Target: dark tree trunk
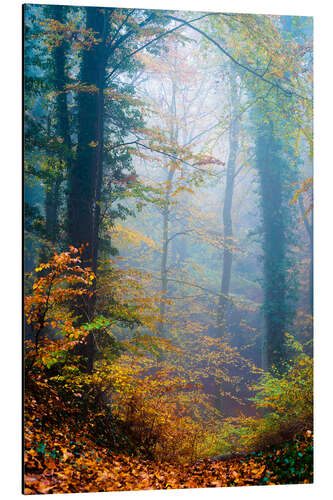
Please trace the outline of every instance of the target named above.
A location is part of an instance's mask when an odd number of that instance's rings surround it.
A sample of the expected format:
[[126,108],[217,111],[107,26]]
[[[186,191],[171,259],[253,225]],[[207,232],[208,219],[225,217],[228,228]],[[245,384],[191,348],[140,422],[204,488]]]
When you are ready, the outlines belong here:
[[264,311],[266,335],[263,348],[265,355],[264,367],[270,369],[274,366],[279,369],[285,358],[284,334],[287,322],[286,305],[287,296],[286,283],[286,251],[285,232],[286,216],[283,205],[283,170],[285,166],[281,156],[281,149],[274,135],[272,122],[265,123],[264,118],[258,129],[256,145],[256,157],[260,183],[263,226],[264,274]]
[[[65,92],[65,88],[67,81],[67,77],[65,69],[66,59],[66,45],[64,41],[63,43],[53,49],[54,51],[54,71],[55,87],[57,91],[56,102],[56,115],[57,119],[56,132],[57,137],[61,137],[64,141],[65,146],[70,149],[71,146],[70,133],[69,117],[67,99],[67,93]],[[52,13],[51,17],[61,23],[65,23],[64,6],[49,6]],[[65,152],[67,156],[71,152],[66,150]]]
[[[86,28],[92,30],[99,41],[83,51],[80,76],[80,83],[89,89],[81,89],[78,95],[78,142],[76,159],[73,163],[69,178],[68,223],[70,243],[77,248],[84,245],[82,256],[83,265],[91,267],[94,272],[97,268],[98,246],[99,241],[98,237],[100,220],[99,204],[103,174],[103,143],[104,121],[104,90],[106,59],[105,39],[106,33],[106,15],[103,9],[86,7],[87,17]],[[86,359],[86,368],[88,372],[92,372],[95,354],[95,346],[93,332],[88,335],[82,354]],[[92,321],[94,312],[95,299],[92,297],[85,312],[86,316],[81,318],[82,321]]]
[[[58,159],[66,164],[68,169],[70,168],[71,150],[71,145],[68,108],[67,101],[67,94],[65,91],[65,87],[67,80],[65,68],[66,60],[66,45],[65,41],[53,49],[54,64],[53,71],[53,82],[54,88],[57,93],[56,98],[55,114],[56,118],[55,133],[57,139],[62,139],[62,150],[58,154]],[[59,211],[61,198],[60,191],[64,178],[64,172],[59,172],[55,177],[47,188],[45,201],[46,221],[46,228],[47,238],[53,243],[59,242]],[[65,23],[64,6],[48,6],[49,16],[60,23]],[[49,137],[51,132],[51,127],[49,127]]]
[[96,33],[95,37],[102,41],[83,51],[80,79],[80,83],[89,88],[88,90],[81,90],[78,95],[78,103],[79,113],[77,157],[71,170],[69,182],[69,201],[68,212],[69,238],[72,245],[78,247],[85,245],[83,256],[84,265],[90,265],[95,271],[98,251],[98,230],[99,222],[96,208],[99,201],[96,197],[100,194],[102,174],[104,97],[103,95],[105,76],[106,55],[104,42],[105,26],[105,14],[101,9],[93,8],[87,8],[87,20],[86,27]]
[[62,180],[58,175],[52,184],[53,185],[47,186],[45,201],[45,209],[46,231],[47,239],[53,243],[55,243],[58,241],[59,229],[59,222],[58,217],[60,202],[60,191]]
[[313,227],[310,223],[307,216],[304,205],[303,200],[301,192],[298,198],[300,209],[304,222],[307,233],[309,238],[310,248],[310,255],[309,278],[309,307],[310,315],[313,316]]

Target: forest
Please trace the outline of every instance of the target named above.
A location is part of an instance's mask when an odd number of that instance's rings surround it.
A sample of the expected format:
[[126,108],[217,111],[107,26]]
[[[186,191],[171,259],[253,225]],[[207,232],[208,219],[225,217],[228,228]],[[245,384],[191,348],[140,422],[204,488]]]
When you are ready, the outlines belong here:
[[311,17],[25,4],[24,9],[24,481],[24,494],[63,493],[313,483],[313,78],[313,21]]

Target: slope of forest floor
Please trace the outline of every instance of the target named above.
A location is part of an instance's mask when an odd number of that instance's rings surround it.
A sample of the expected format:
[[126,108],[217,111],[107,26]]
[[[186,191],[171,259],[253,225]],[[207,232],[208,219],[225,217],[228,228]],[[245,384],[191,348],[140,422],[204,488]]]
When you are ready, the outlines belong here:
[[37,451],[32,448],[27,451],[26,459],[25,494],[78,492],[117,491],[161,489],[204,488],[210,487],[313,483],[312,462],[312,443],[304,438],[296,441],[287,443],[285,447],[271,450],[241,459],[237,458],[215,461],[204,460],[191,465],[184,466],[167,463],[158,463],[126,455],[108,454],[104,448],[86,449],[78,455],[75,442],[62,453],[62,461],[47,453],[42,444]]
[[[213,452],[204,449],[205,459],[200,460],[203,454],[174,455],[174,460],[167,460],[167,453],[162,454],[159,460],[154,452],[154,442],[144,442],[138,428],[117,417],[106,402],[100,389],[89,382],[76,386],[74,381],[60,376],[54,365],[48,370],[30,362],[34,353],[27,352],[26,362],[24,427],[25,431],[24,466],[24,494],[49,493],[119,491],[158,489],[204,488],[208,487],[313,483],[313,432],[308,408],[303,409],[303,416],[298,425],[294,416],[289,422],[289,431],[294,428],[296,432],[287,432],[281,424],[278,434],[273,435],[265,420],[261,427],[261,434],[257,432],[255,451],[246,455],[228,456],[207,458]],[[163,450],[172,444],[168,442],[168,436],[164,436],[165,441],[161,441]],[[232,426],[223,439],[232,442]],[[251,426],[243,429],[250,433],[256,421],[251,420]],[[306,396],[298,391],[298,401],[303,401]],[[285,387],[285,381],[282,377],[279,381],[279,387]],[[289,385],[288,402],[291,397],[292,390]],[[301,357],[299,363],[305,363],[305,358]],[[300,419],[302,415],[300,411],[296,416]],[[296,379],[296,371],[292,372]],[[230,451],[242,452],[236,449]]]
[[225,459],[207,459],[184,465],[149,460],[124,448],[123,443],[117,442],[120,435],[114,434],[114,447],[108,447],[94,437],[103,422],[103,417],[99,423],[99,416],[89,422],[72,419],[60,419],[51,411],[47,414],[46,400],[40,400],[27,392],[26,397],[25,481],[24,494],[50,493],[114,491],[195,488],[252,485],[294,484],[313,482],[313,434],[309,431],[282,446],[274,447],[262,452],[253,453],[247,456]]

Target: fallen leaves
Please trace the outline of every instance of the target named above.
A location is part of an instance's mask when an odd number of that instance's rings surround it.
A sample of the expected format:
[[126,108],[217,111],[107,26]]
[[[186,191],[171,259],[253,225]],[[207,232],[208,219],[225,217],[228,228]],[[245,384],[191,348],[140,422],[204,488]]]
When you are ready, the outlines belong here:
[[[50,387],[37,385],[29,387],[26,393],[25,418],[25,495],[33,494],[144,490],[161,489],[209,488],[236,486],[312,483],[312,432],[308,431],[301,437],[282,446],[262,452],[254,453],[246,457],[232,456],[227,459],[219,457],[201,460],[191,464],[183,464],[154,460],[148,460],[141,456],[133,454],[139,450],[107,445],[106,435],[103,444],[98,444],[101,434],[101,425],[105,425],[104,417],[91,407],[90,412],[91,418],[95,414],[95,427],[81,419],[78,405],[82,405],[82,397],[74,398],[68,408],[60,399],[56,392],[52,392]],[[123,430],[117,429],[116,441],[120,440]]]
[[[244,486],[266,484],[281,484],[276,474],[267,469],[267,455],[245,459],[235,458],[223,461],[217,461],[203,460],[194,464],[181,465],[162,462],[158,463],[137,457],[133,457],[122,454],[112,454],[104,450],[93,454],[95,458],[82,456],[77,460],[68,465],[58,462],[58,467],[54,467],[55,461],[46,460],[44,464],[45,468],[42,472],[25,474],[25,494],[55,492],[121,491],[163,489],[207,488],[211,487]],[[310,478],[306,478],[301,482],[306,483],[312,482]]]

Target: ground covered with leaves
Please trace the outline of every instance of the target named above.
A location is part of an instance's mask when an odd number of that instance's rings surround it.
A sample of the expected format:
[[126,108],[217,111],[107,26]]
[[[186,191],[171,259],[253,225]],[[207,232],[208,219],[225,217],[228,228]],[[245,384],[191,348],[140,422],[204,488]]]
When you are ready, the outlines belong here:
[[111,449],[95,442],[92,437],[98,430],[100,422],[97,414],[94,428],[86,426],[78,420],[76,424],[74,418],[62,420],[57,410],[71,411],[72,415],[76,414],[60,400],[58,408],[53,404],[54,413],[45,420],[47,408],[45,399],[37,402],[35,397],[28,394],[26,404],[32,418],[26,418],[25,463],[24,494],[49,493],[115,491],[220,487],[229,486],[287,484],[309,483],[313,482],[313,434],[309,431],[280,447],[273,447],[263,452],[256,452],[244,457],[238,457],[207,459],[190,464],[180,464],[150,460],[129,451],[125,452],[125,442],[118,442],[119,436],[114,434],[114,442]]
[[26,458],[25,494],[46,493],[116,491],[155,489],[205,488],[210,487],[311,483],[313,481],[312,464],[312,445],[309,439],[301,439],[287,444],[283,449],[274,449],[260,455],[250,456],[243,459],[238,458],[212,461],[206,460],[190,465],[183,466],[167,463],[159,463],[125,455],[109,454],[104,448],[92,450],[85,444],[71,442],[68,449],[60,451],[57,444],[52,452],[47,451],[43,443],[27,451]]

